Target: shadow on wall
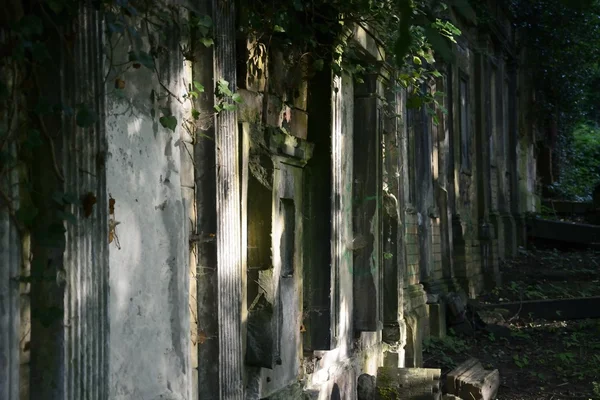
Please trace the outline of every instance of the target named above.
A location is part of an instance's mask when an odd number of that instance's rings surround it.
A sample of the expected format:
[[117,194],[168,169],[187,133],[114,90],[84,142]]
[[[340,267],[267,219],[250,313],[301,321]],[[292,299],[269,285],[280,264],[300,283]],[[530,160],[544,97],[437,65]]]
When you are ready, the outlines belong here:
[[114,201],[114,218],[120,223],[115,228],[114,237],[109,249],[110,278],[109,307],[109,322],[111,337],[109,356],[111,367],[109,372],[110,398],[121,399],[138,398],[154,398],[158,392],[166,399],[186,398],[189,372],[189,343],[187,254],[186,221],[181,187],[179,133],[173,133],[161,127],[141,110],[117,99],[108,102],[107,135],[108,144],[107,171],[107,189]]
[[333,385],[332,394],[331,392],[330,400],[341,400],[341,396],[339,387],[337,383]]

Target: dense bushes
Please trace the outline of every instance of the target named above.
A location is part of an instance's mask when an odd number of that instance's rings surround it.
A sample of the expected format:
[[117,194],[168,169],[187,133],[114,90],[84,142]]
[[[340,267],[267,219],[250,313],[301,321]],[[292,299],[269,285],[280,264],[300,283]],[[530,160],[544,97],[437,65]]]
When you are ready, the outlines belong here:
[[581,201],[590,201],[595,186],[600,183],[600,125],[591,121],[585,121],[577,124],[571,134],[566,141],[565,146],[562,146],[563,154],[563,164],[560,177],[558,181],[551,185],[550,190],[557,196],[565,199]]

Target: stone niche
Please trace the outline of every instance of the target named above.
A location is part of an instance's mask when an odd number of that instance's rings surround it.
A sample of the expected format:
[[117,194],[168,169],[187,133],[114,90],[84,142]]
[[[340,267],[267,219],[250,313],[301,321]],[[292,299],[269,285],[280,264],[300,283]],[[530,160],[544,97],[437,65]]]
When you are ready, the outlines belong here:
[[[298,376],[302,351],[302,245],[303,225],[301,216],[302,204],[303,168],[312,154],[312,145],[301,139],[288,135],[277,128],[257,129],[253,136],[254,143],[251,147],[251,164],[253,157],[252,147],[259,140],[265,146],[261,146],[263,168],[272,166],[272,175],[268,170],[262,183],[254,176],[249,180],[248,213],[248,323],[246,365],[254,367],[250,379],[250,398],[264,398],[295,382]],[[265,159],[268,151],[269,161]]]

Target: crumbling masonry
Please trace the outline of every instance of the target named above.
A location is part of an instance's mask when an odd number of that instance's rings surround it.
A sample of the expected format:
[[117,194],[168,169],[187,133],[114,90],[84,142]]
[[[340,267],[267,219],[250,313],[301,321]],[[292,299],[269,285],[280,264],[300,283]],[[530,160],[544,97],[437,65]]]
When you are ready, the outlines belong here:
[[[422,367],[422,345],[425,338],[446,335],[444,299],[449,292],[471,297],[499,283],[501,259],[513,256],[524,241],[524,213],[537,207],[534,133],[525,114],[531,103],[526,71],[520,69],[514,31],[502,5],[490,0],[493,19],[475,28],[454,16],[463,33],[454,49],[455,62],[441,67],[442,75],[429,88],[444,93],[444,111],[434,117],[424,109],[407,109],[407,91],[399,90],[376,42],[362,27],[355,27],[351,41],[365,60],[380,69],[359,79],[346,73],[336,77],[329,68],[311,73],[290,61],[299,58],[273,50],[254,59],[262,74],[240,68],[257,43],[236,37],[233,2],[201,1],[201,10],[214,16],[215,46],[196,49],[191,62],[176,55],[179,44],[174,38],[166,45],[175,55],[157,67],[168,90],[181,96],[193,81],[216,82],[222,78],[233,84],[243,101],[236,111],[223,111],[214,118],[197,118],[195,135],[179,123],[173,132],[159,125],[145,89],[154,76],[148,71],[130,71],[123,78],[131,90],[124,99],[99,86],[106,72],[101,48],[105,42],[100,15],[82,10],[79,24],[85,28],[74,44],[75,62],[59,83],[45,77],[60,101],[83,98],[90,90],[103,95],[94,104],[100,117],[91,130],[70,129],[57,145],[65,182],[44,182],[47,191],[93,192],[97,200],[91,217],[75,206],[70,210],[80,218],[54,257],[62,268],[55,287],[36,288],[15,278],[28,271],[19,234],[4,209],[0,209],[0,399],[157,399],[356,399],[359,375],[365,383],[385,365],[387,377],[413,377],[434,382],[436,371],[411,372],[405,368]],[[62,312],[61,320],[44,326],[34,319],[49,292]],[[216,97],[211,83],[195,102],[195,107],[211,116]],[[181,120],[191,111],[184,106],[172,110]],[[31,248],[34,259],[49,249]],[[51,168],[46,156],[36,168]]]

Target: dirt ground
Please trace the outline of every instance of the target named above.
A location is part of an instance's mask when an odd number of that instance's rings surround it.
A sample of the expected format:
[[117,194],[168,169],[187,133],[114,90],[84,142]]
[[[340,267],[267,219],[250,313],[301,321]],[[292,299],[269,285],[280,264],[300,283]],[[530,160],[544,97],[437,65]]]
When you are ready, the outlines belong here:
[[[471,356],[479,359],[486,368],[497,368],[502,379],[497,399],[518,400],[546,400],[589,399],[600,400],[600,320],[551,321],[535,320],[525,315],[510,315],[499,312],[486,315],[487,328],[467,334],[456,334],[451,330],[447,338],[427,340],[424,358],[425,367],[441,368],[444,375]],[[565,252],[553,250],[535,250],[527,252],[523,250],[518,258],[502,266],[504,285],[480,297],[478,301],[497,303],[512,301],[557,298],[568,298],[600,295],[600,252],[594,251]]]

